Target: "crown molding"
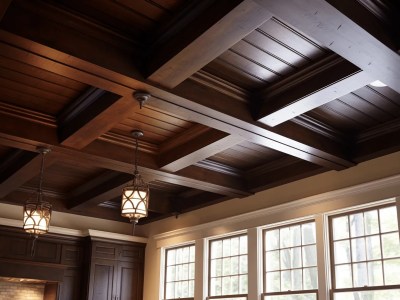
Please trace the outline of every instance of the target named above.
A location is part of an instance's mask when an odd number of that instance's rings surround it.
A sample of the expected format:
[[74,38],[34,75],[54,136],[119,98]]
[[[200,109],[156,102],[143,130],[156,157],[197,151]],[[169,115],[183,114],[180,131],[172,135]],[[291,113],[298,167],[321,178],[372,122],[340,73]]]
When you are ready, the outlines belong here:
[[400,174],[350,187],[327,192],[320,194],[293,201],[279,205],[251,212],[206,223],[154,235],[154,239],[157,241],[200,232],[223,226],[225,227],[254,219],[265,218],[271,215],[282,213],[311,206],[316,204],[327,203],[338,199],[372,191],[379,189],[399,186],[400,182]]
[[[147,238],[128,235],[102,231],[90,229],[84,230],[78,230],[61,227],[54,226],[50,226],[49,233],[59,234],[64,235],[80,237],[87,237],[89,236],[95,238],[102,238],[111,239],[119,241],[127,241],[132,242],[147,243],[148,239]],[[14,227],[22,228],[23,222],[22,224],[22,219],[20,220],[0,218],[0,225]]]
[[1,114],[4,114],[29,121],[37,124],[41,124],[49,127],[56,128],[57,126],[56,118],[50,115],[42,113],[29,109],[24,108],[10,104],[4,103],[5,102],[0,102],[0,110]]

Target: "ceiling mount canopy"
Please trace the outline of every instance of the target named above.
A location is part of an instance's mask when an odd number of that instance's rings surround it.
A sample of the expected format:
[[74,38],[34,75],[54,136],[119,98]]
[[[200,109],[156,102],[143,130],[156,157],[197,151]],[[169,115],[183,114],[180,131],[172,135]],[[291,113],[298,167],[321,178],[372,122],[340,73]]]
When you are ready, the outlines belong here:
[[37,237],[48,232],[51,216],[52,207],[50,203],[43,200],[43,192],[42,188],[44,167],[45,155],[51,151],[49,148],[42,147],[38,147],[37,150],[41,155],[42,159],[41,161],[40,178],[39,185],[36,196],[36,199],[31,199],[27,200],[24,206],[23,219],[23,229],[27,232]]
[[[138,91],[133,94],[135,99],[139,102],[140,106],[140,108],[142,108],[146,102],[150,99],[151,95],[150,94],[145,92]],[[140,134],[142,135],[138,137],[144,136],[143,135],[143,133]],[[132,134],[134,135],[133,132]]]
[[121,215],[130,219],[130,220],[134,225],[138,223],[139,219],[148,215],[149,192],[150,192],[148,184],[144,182],[138,170],[138,139],[144,135],[142,131],[138,130],[133,130],[131,133],[135,140],[135,159],[133,177],[132,184],[124,188],[122,192]]

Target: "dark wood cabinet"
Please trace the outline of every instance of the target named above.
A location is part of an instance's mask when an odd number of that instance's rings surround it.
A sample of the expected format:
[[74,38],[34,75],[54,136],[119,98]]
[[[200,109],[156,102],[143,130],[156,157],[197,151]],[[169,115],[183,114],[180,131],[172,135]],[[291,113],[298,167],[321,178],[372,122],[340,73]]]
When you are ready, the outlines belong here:
[[79,299],[102,300],[142,300],[143,285],[144,257],[145,244],[132,242],[112,241],[107,239],[75,237],[52,234],[47,234],[37,239],[33,257],[31,250],[33,239],[20,229],[3,226],[0,226],[0,276],[5,277],[27,278],[38,279],[48,281],[46,299],[55,299],[55,294],[58,300],[75,300]]
[[124,244],[94,241],[92,244],[92,257],[91,261],[88,299],[93,300],[137,300],[142,299],[143,281],[144,253],[144,244],[128,243]]

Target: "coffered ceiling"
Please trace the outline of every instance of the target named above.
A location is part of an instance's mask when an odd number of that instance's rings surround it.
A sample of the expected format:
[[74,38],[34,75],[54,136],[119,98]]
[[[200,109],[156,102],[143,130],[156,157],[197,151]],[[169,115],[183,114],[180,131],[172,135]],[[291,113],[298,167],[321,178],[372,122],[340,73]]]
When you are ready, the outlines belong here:
[[[121,189],[131,180],[134,160],[134,140],[130,133],[133,129],[141,129],[145,134],[139,144],[139,170],[151,188],[150,215],[139,223],[143,224],[234,198],[243,198],[259,191],[331,170],[339,172],[367,160],[400,150],[400,61],[399,4],[394,1],[356,0],[303,1],[247,0],[242,1],[124,0],[7,0],[0,3],[0,202],[22,205],[37,189],[40,161],[36,146],[49,146],[53,151],[47,156],[44,183],[45,195],[57,211],[123,221],[119,208]],[[142,109],[133,95],[138,91],[152,94]],[[377,79],[387,85],[379,88],[369,84]]]

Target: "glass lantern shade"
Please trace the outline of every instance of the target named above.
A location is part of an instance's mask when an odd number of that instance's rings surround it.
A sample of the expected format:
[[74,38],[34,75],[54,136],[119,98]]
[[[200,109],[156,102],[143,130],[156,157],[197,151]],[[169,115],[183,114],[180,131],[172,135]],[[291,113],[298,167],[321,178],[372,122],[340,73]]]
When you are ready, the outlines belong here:
[[136,223],[140,218],[147,216],[148,212],[148,208],[149,190],[148,186],[144,184],[140,186],[136,185],[128,186],[123,189],[122,197],[121,210],[121,215],[124,217],[128,217],[131,221]]
[[37,236],[48,232],[51,216],[51,204],[47,202],[43,201],[32,200],[28,200],[24,206],[23,225],[23,229],[27,232],[33,235]]

